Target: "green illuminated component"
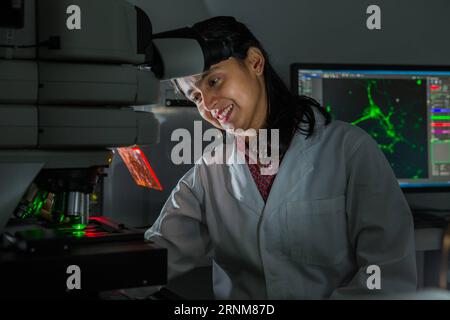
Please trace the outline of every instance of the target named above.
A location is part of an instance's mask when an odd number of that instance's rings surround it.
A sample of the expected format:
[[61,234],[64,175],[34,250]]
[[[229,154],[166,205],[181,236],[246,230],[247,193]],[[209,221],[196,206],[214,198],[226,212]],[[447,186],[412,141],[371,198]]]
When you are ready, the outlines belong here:
[[84,236],[85,234],[85,232],[83,231],[75,231],[71,233],[73,234],[72,235],[79,238]]
[[86,225],[82,224],[76,224],[72,225],[72,228],[78,230],[84,230],[86,227]]
[[419,79],[416,81],[417,85],[421,85],[422,84],[422,80],[420,79]]
[[52,208],[52,212],[57,218],[60,224],[66,222],[65,209],[66,211],[66,193],[60,193],[55,195],[54,204]]
[[44,191],[38,191],[38,192],[34,199],[31,205],[31,211],[34,215],[38,215],[40,212],[47,198],[48,194],[48,192]]

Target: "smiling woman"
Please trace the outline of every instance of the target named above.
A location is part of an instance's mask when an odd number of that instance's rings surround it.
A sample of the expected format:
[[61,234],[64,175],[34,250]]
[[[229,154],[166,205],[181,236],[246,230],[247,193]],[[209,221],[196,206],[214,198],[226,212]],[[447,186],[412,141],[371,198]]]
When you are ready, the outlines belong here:
[[[196,105],[202,117],[232,138],[230,159],[242,153],[249,159],[250,142],[239,146],[237,132],[244,135],[254,134],[258,129],[279,130],[281,165],[276,173],[262,174],[263,163],[243,163],[229,162],[217,164],[205,155],[198,160],[195,165],[180,181],[165,204],[158,219],[144,236],[168,249],[168,277],[171,279],[196,267],[206,257],[212,258],[214,292],[217,299],[310,299],[360,297],[366,295],[411,291],[416,289],[416,273],[413,226],[411,212],[389,164],[373,139],[359,128],[340,121],[331,121],[327,112],[312,98],[292,95],[272,67],[262,46],[245,25],[230,17],[216,17],[196,24],[191,28],[204,41],[221,41],[227,45],[230,55],[212,65],[206,72],[172,81]],[[378,267],[381,286],[368,286],[372,274],[365,272],[374,266]]]
[[253,129],[257,130],[266,127],[266,122],[268,110],[268,105],[265,88],[265,82],[263,74],[264,62],[265,60],[263,55],[259,49],[252,47],[248,49],[247,57],[242,61],[232,57],[215,65],[207,72],[201,75],[184,78],[175,80],[182,92],[191,100],[196,104],[203,118],[215,126],[220,129],[230,130],[243,129],[241,130]]

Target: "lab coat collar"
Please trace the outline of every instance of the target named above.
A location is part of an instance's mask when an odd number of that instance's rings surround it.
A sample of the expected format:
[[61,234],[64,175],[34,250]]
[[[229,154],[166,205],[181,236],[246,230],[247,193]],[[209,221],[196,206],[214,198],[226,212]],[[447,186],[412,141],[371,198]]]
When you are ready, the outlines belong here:
[[[273,183],[267,202],[265,204],[247,165],[248,164],[232,164],[227,162],[231,179],[226,183],[226,187],[231,194],[238,200],[257,214],[262,214],[263,211],[271,211],[278,208],[295,190],[297,185],[305,175],[315,168],[308,154],[320,140],[325,126],[322,115],[315,112],[316,120],[316,124],[314,134],[308,138],[304,135],[298,132],[295,135],[280,164],[277,175]],[[236,144],[234,143],[230,159],[236,159]]]

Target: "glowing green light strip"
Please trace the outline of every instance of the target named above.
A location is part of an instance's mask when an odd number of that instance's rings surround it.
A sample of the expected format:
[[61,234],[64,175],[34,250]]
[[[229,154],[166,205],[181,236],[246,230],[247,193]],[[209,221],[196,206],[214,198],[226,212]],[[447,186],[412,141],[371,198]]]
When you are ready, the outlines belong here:
[[434,120],[450,120],[450,116],[431,116],[431,119]]
[[79,238],[84,236],[85,234],[85,232],[83,231],[75,231],[71,234],[74,234],[72,235]]

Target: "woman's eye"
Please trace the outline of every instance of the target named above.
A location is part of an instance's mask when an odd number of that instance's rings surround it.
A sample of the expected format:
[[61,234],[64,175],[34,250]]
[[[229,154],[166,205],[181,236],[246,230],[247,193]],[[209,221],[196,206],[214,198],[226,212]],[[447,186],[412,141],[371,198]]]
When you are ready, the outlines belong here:
[[202,96],[198,93],[195,94],[194,93],[191,97],[191,99],[194,103],[198,103],[200,101],[201,97]]
[[211,79],[208,82],[210,87],[214,87],[219,81],[220,79],[219,77],[215,77]]

